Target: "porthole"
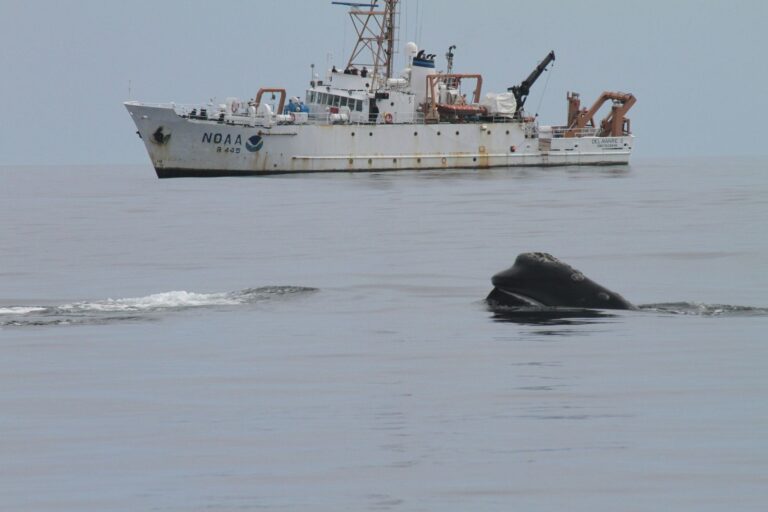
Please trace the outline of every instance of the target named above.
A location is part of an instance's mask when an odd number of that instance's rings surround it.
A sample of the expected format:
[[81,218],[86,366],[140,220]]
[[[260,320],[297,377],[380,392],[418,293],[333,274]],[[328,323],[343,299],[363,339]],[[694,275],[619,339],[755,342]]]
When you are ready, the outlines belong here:
[[458,130],[455,132],[457,136],[461,134],[460,133]]
[[373,136],[373,133],[371,132],[369,132],[369,136]]
[[441,134],[440,130],[439,132],[438,130],[437,135],[440,136]]
[[414,132],[414,136],[418,136],[418,132]]
[[397,163],[397,159],[395,157],[393,160],[393,163]]
[[351,136],[354,137],[355,136],[355,132],[351,132]]

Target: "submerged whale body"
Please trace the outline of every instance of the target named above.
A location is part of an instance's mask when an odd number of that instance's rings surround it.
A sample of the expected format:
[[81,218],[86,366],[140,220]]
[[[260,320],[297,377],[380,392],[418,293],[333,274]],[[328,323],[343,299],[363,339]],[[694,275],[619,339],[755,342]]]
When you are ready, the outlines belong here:
[[499,306],[525,308],[550,307],[597,309],[637,309],[620,295],[596,283],[577,270],[547,253],[522,253],[517,258],[513,266],[493,276],[492,281],[494,288],[485,300],[492,306]]

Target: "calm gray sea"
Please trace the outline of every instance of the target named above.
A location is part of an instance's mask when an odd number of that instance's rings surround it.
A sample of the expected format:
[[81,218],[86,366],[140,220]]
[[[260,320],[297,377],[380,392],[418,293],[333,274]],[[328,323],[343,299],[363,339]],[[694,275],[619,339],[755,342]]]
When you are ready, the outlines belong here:
[[[404,511],[764,511],[768,503],[768,159],[641,160],[628,167],[341,174],[246,178],[157,180],[151,167],[2,167],[0,177],[0,508],[11,511],[334,511],[381,510]],[[496,318],[483,303],[493,274],[511,265],[519,252],[547,251],[646,309],[572,318]]]

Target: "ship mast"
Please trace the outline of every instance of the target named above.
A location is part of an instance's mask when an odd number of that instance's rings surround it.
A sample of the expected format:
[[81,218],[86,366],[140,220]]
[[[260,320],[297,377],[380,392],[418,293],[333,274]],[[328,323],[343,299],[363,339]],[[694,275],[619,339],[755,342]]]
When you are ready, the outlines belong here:
[[350,6],[349,14],[358,37],[346,67],[360,70],[364,67],[372,70],[374,77],[391,78],[396,40],[398,4],[400,0],[384,0],[381,9],[376,0],[372,0],[368,3],[334,2],[334,4]]

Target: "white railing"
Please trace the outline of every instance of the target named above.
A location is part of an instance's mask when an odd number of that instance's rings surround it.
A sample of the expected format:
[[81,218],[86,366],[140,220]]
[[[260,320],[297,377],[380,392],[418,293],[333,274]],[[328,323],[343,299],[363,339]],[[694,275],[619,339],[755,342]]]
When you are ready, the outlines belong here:
[[[231,125],[258,126],[265,126],[289,124],[308,124],[317,125],[340,124],[358,125],[387,124],[384,118],[384,112],[380,112],[372,123],[368,113],[356,111],[342,111],[347,115],[346,119],[334,118],[337,113],[328,112],[296,113],[296,118],[292,119],[290,115],[274,112],[265,116],[262,111],[254,115],[249,112],[249,102],[242,102],[239,107],[234,113],[227,107],[222,108],[222,104],[217,103],[197,104],[182,104],[173,102],[161,103],[146,103],[142,102],[139,104],[152,107],[172,108],[177,115],[192,119],[212,121]],[[528,137],[539,135],[539,123],[520,120],[514,120],[508,117],[485,117],[481,122],[490,124],[499,123],[520,122]],[[392,114],[392,124],[427,124],[426,115],[421,112],[387,112]],[[541,133],[542,136],[563,137],[568,128],[562,126],[552,127],[549,133]],[[591,127],[577,130],[577,136],[594,136],[598,130]],[[278,105],[269,104],[272,109]]]

